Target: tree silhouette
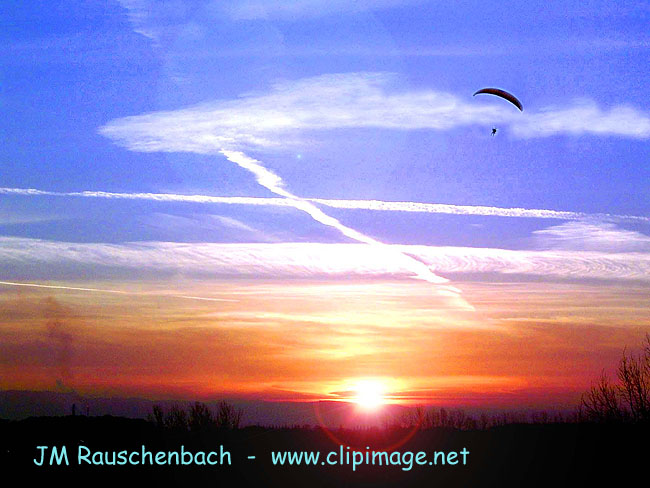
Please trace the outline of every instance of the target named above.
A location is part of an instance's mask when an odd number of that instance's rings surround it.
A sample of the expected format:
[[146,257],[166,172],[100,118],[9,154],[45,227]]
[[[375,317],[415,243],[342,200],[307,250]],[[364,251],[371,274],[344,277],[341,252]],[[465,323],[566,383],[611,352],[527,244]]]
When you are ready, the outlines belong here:
[[237,409],[225,401],[221,401],[219,404],[216,419],[217,428],[225,429],[235,429],[239,428],[242,416],[242,409]]
[[176,405],[173,405],[170,410],[165,417],[164,423],[166,428],[175,431],[183,431],[187,430],[188,425],[187,414],[182,408]]
[[240,425],[243,412],[239,409],[224,401],[222,401],[218,404],[216,414],[204,403],[198,401],[189,405],[187,411],[177,405],[173,405],[169,411],[165,413],[160,405],[154,405],[152,414],[148,414],[148,420],[156,424],[157,427],[178,432],[183,432],[189,430],[193,432],[203,432],[215,429],[238,429]]
[[189,409],[189,427],[191,431],[202,431],[210,429],[216,425],[211,411],[206,404],[196,401]]
[[644,347],[641,353],[635,356],[625,350],[617,368],[617,382],[613,383],[604,372],[598,381],[588,392],[583,395],[581,403],[581,413],[586,419],[601,422],[650,422],[650,335],[646,335]]
[[159,405],[154,405],[153,408],[153,416],[150,416],[149,420],[154,422],[155,423],[157,427],[162,428],[165,426],[164,418],[164,414],[161,406]]

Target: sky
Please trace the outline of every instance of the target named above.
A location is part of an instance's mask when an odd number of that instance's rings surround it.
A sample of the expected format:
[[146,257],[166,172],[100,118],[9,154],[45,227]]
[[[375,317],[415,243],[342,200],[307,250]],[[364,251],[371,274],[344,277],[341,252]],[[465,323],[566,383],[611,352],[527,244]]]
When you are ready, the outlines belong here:
[[[74,391],[95,395],[189,398],[239,397],[267,401],[348,400],[370,380],[390,402],[521,408],[559,408],[574,405],[603,369],[612,371],[625,348],[637,348],[650,330],[650,107],[645,90],[650,66],[649,5],[622,1],[504,2],[399,0],[185,1],[122,0],[91,2],[4,2],[0,8],[0,305],[0,389]],[[512,91],[523,104],[523,112],[499,97],[473,94],[486,86]]]

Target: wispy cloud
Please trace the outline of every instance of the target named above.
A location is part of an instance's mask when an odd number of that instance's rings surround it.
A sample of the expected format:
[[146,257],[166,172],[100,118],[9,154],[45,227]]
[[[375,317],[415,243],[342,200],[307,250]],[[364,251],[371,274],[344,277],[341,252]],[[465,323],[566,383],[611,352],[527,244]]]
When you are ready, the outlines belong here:
[[138,151],[184,151],[211,154],[224,150],[242,150],[248,148],[271,148],[300,143],[305,131],[351,128],[375,128],[401,130],[427,129],[432,130],[447,130],[461,126],[492,124],[511,125],[514,133],[523,137],[543,137],[559,134],[581,134],[604,135],[644,139],[650,137],[650,116],[638,108],[619,106],[604,109],[589,100],[535,112],[527,110],[520,113],[503,103],[478,103],[470,97],[462,97],[432,89],[404,90],[399,88],[397,76],[386,73],[342,73],[275,83],[267,93],[247,94],[235,100],[225,100],[174,111],[158,112],[114,120],[101,128],[101,133],[127,148]]
[[650,253],[616,253],[592,251],[546,250],[539,251],[452,247],[412,246],[408,247],[440,274],[479,273],[528,277],[544,277],[566,279],[635,280],[650,282]]
[[[624,221],[646,223],[650,223],[650,217],[628,215],[600,214],[544,209],[509,208],[471,205],[459,205],[402,201],[356,200],[312,198],[303,198],[302,200],[338,209],[351,209],[375,211],[484,216],[570,220]],[[294,207],[293,203],[285,198],[251,197],[227,197],[204,195],[190,195],[163,193],[120,193],[97,191],[65,192],[53,192],[34,189],[12,188],[0,188],[0,194],[31,196],[49,196],[141,200],[164,202],[184,202],[208,204]]]
[[513,125],[514,133],[527,137],[542,137],[560,134],[581,135],[585,134],[617,136],[642,139],[650,138],[650,116],[646,113],[631,106],[615,106],[608,109],[599,107],[593,100],[580,100],[567,107],[551,107],[526,116]]
[[179,215],[167,213],[156,212],[144,219],[147,226],[158,230],[167,234],[171,232],[180,233],[187,235],[194,233],[198,240],[205,239],[205,236],[215,232],[222,233],[226,230],[229,238],[235,241],[258,242],[273,242],[279,240],[273,236],[252,227],[236,219],[219,215],[207,214],[198,214],[194,213],[190,214]]
[[611,223],[583,222],[569,222],[533,232],[537,245],[544,248],[580,251],[636,252],[650,252],[650,236],[634,231],[622,229]]
[[261,0],[221,0],[217,2],[206,0],[194,0],[185,4],[178,2],[158,2],[154,0],[119,0],[120,4],[128,11],[129,18],[137,32],[153,39],[159,36],[161,28],[185,23],[199,11],[203,13],[203,17],[215,21],[226,18],[232,21],[251,20],[277,20],[290,21],[364,12],[423,3],[424,0],[278,0],[271,1]]
[[428,90],[401,92],[395,89],[396,76],[385,73],[348,73],[326,75],[298,80],[274,83],[268,93],[248,94],[236,100],[219,101],[175,111],[154,113],[114,120],[101,128],[101,133],[130,149],[138,151],[186,151],[211,154],[226,149],[234,150],[255,147],[275,147],[298,143],[300,139],[296,131],[367,127],[407,130],[424,128],[445,129],[469,123],[490,123],[511,118],[514,114],[504,106],[467,103],[450,94]]
[[270,19],[289,20],[305,19],[338,14],[346,14],[404,6],[423,2],[423,0],[357,0],[352,2],[348,0],[276,0],[272,2],[262,0],[224,1],[222,9],[232,18],[238,20]]
[[[61,217],[50,215],[40,215],[15,209],[7,210],[0,208],[0,225],[11,225],[44,222],[49,222],[57,220],[60,220]],[[2,190],[0,190],[0,194],[3,194]]]
[[356,244],[287,243],[235,244],[147,242],[115,244],[91,243],[71,243],[33,239],[0,237],[0,264],[24,276],[35,276],[52,266],[73,265],[76,270],[91,266],[95,275],[122,273],[126,276],[143,273],[164,275],[181,271],[187,276],[216,278],[222,276],[285,278],[311,278],[404,279],[413,275],[412,264],[408,259],[395,257],[407,254],[442,276],[486,274],[493,278],[497,275],[518,275],[524,278],[545,277],[563,279],[590,279],[650,281],[650,252],[618,252],[555,250],[528,251],[479,248],[396,245],[371,246]]

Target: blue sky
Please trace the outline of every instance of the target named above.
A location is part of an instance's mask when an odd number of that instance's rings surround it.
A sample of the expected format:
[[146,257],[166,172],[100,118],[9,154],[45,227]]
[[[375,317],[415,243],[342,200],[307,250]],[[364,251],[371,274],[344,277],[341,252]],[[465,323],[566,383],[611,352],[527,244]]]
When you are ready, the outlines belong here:
[[[558,5],[510,3],[488,8],[480,2],[434,2],[389,0],[378,2],[248,2],[54,2],[47,10],[35,3],[10,3],[2,7],[2,105],[7,115],[2,123],[0,231],[8,238],[70,243],[188,242],[203,243],[367,243],[542,251],[558,247],[622,252],[648,250],[650,110],[643,90],[650,44],[646,31],[650,10],[643,3],[567,2]],[[484,85],[510,89],[524,102],[524,113],[496,97],[470,95]],[[170,198],[169,194],[270,199],[239,203],[209,203]],[[401,207],[377,211],[374,201],[402,202]],[[418,203],[451,205],[450,209],[416,209]],[[309,198],[334,200],[334,205],[304,201]],[[272,199],[285,198],[290,205],[276,205]],[[241,158],[254,161],[254,168],[241,164]],[[93,198],[72,194],[93,191]]]
[[[123,118],[158,111],[172,111],[203,104],[223,104],[249,96],[259,104],[273,104],[273,85],[284,84],[287,94],[301,85],[307,92],[302,99],[288,101],[287,110],[304,110],[316,79],[341,76],[329,84],[344,92],[373,72],[383,80],[378,84],[382,97],[403,96],[408,104],[387,127],[373,127],[373,121],[353,121],[341,127],[333,120],[279,134],[273,144],[247,144],[246,150],[281,177],[287,187],[298,196],[340,199],[369,199],[546,209],[648,216],[648,143],[650,135],[647,98],[643,90],[650,47],[646,29],[650,11],[642,3],[564,2],[557,6],[516,2],[488,8],[481,2],[354,2],[258,2],[133,2],[89,4],[55,2],[47,9],[34,2],[11,3],[2,7],[2,105],[7,116],[2,125],[2,186],[57,191],[169,192],[232,196],[272,196],[245,172],[216,155],[180,145],[178,151],[131,152],[123,141],[103,136],[100,129]],[[2,196],[4,220],[32,220],[28,225],[6,224],[4,233],[74,241],[199,239],[227,241],[227,229],[206,234],[142,229],[142,222],[161,212],[177,215],[212,213],[214,208],[95,202]],[[343,211],[336,216],[390,243],[463,245],[524,246],[523,237],[539,227],[540,222],[392,214],[390,225],[374,213]],[[262,210],[218,208],[226,217],[247,220],[282,239],[325,241],[336,239],[325,227],[308,225],[297,212],[293,223]],[[498,113],[455,125],[428,120],[409,123],[410,112],[430,94],[448,96],[464,110],[494,108]],[[527,127],[517,129],[518,113],[496,99],[470,96],[483,85],[508,88],[524,102]],[[321,90],[318,111],[332,103],[345,105],[345,93],[332,93],[333,102]],[[547,133],[549,123],[535,117],[547,111],[565,119]],[[498,236],[474,232],[472,224],[494,227]],[[592,107],[583,115],[569,112],[580,104]],[[495,139],[488,137],[493,124],[501,130]],[[281,138],[296,139],[284,147]],[[351,107],[361,113],[367,106]]]

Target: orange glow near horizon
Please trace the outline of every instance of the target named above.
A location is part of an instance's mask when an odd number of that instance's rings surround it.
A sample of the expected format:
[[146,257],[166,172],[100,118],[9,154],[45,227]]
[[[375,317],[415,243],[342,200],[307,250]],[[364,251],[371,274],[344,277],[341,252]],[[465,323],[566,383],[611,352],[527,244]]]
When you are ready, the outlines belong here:
[[[507,406],[566,405],[579,401],[580,394],[598,377],[602,368],[613,370],[624,348],[636,348],[650,328],[646,287],[537,283],[462,283],[463,296],[476,310],[459,307],[435,292],[431,284],[407,282],[347,283],[237,283],[208,283],[182,292],[194,296],[217,296],[232,299],[224,302],[196,301],[160,296],[160,282],[152,296],[107,295],[70,291],[0,289],[0,358],[0,389],[68,389],[88,394],[190,399],[228,397],[297,402],[324,400],[355,402],[363,410],[374,410],[387,403],[412,404]],[[170,288],[169,295],[181,294]]]

